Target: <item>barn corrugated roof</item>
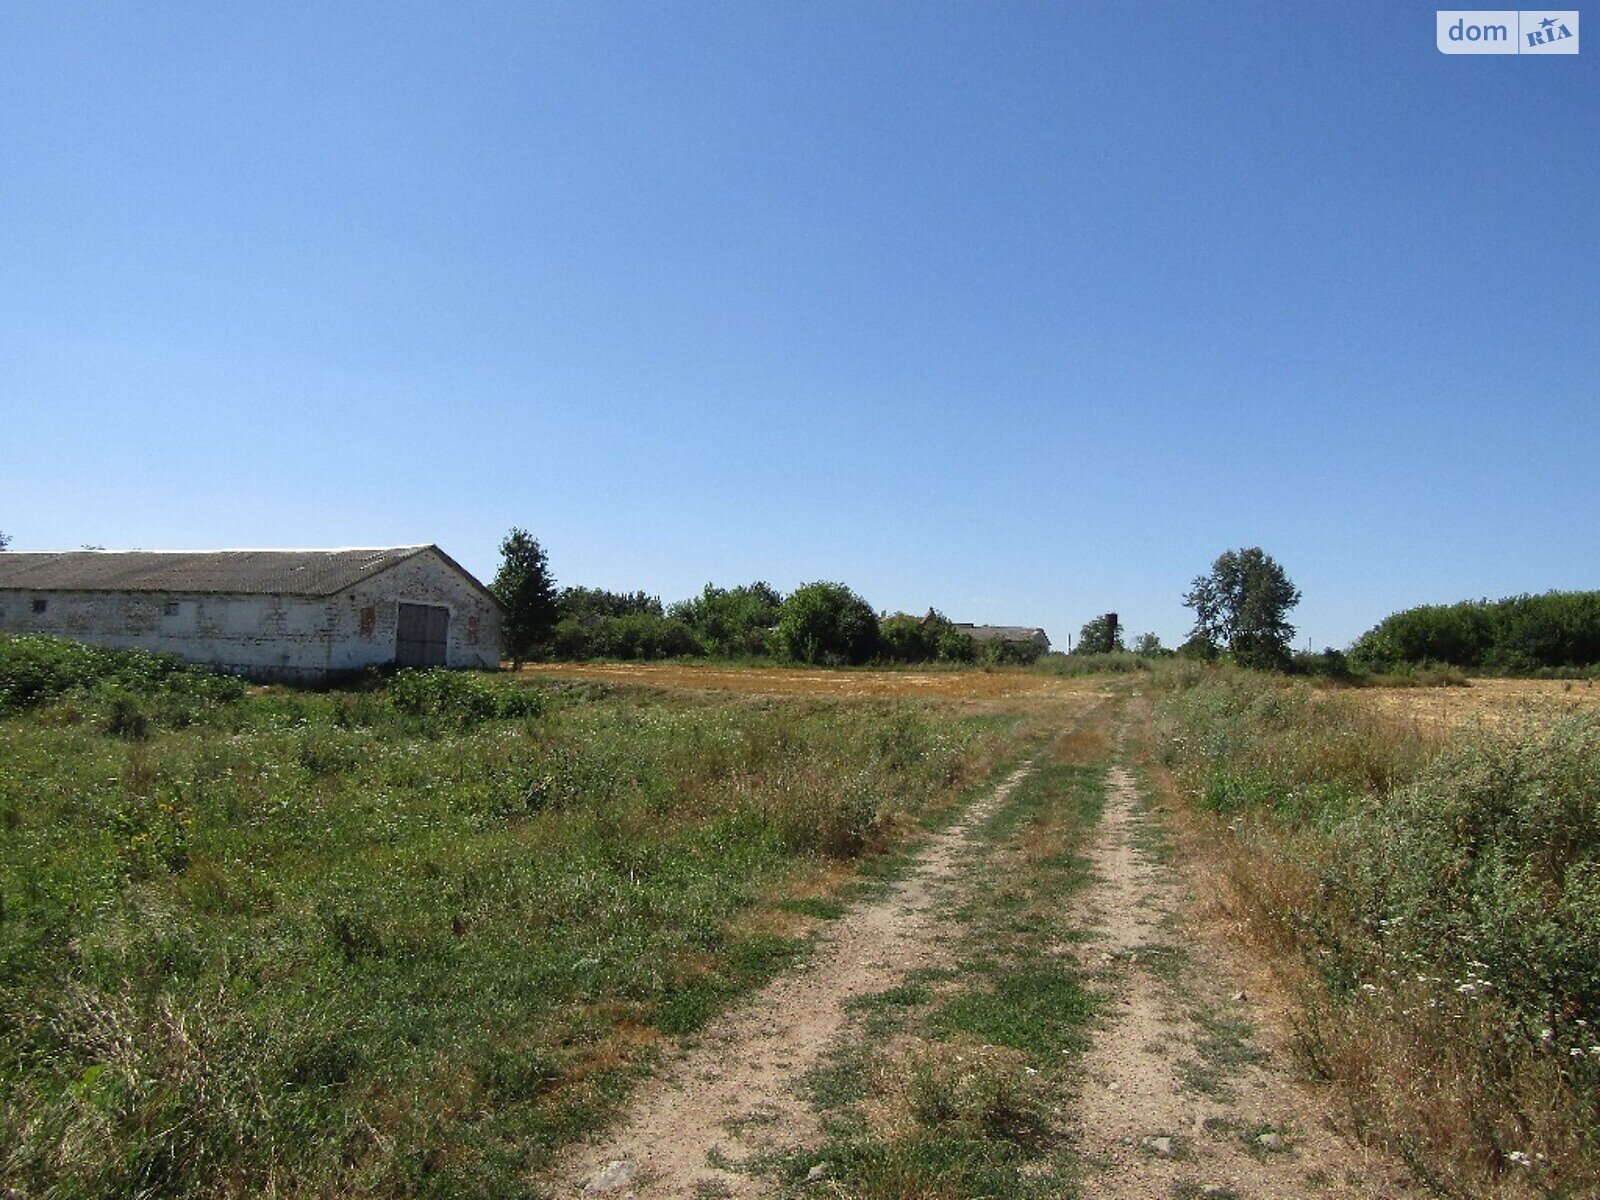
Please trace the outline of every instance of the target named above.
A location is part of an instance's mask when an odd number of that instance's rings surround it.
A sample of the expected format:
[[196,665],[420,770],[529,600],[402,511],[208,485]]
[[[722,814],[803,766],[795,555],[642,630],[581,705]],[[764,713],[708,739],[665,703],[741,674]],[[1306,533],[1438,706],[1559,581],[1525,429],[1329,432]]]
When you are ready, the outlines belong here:
[[968,635],[976,641],[1030,641],[1045,634],[1042,628],[994,626],[956,623],[955,628],[960,632]]
[[431,548],[425,545],[399,547],[316,550],[120,551],[0,552],[0,589],[38,591],[173,592],[321,596],[332,595]]

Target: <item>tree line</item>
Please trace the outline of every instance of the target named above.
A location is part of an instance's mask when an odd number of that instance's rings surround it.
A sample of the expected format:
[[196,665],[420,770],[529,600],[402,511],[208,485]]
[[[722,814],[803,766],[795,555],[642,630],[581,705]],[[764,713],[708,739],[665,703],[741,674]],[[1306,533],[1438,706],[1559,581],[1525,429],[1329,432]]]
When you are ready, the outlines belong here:
[[507,657],[517,663],[539,658],[661,659],[686,657],[767,658],[822,665],[857,665],[873,661],[904,663],[954,662],[1025,663],[1038,659],[1041,649],[1032,643],[978,642],[933,608],[923,616],[880,616],[867,601],[843,583],[821,581],[805,584],[786,596],[764,581],[727,588],[707,584],[698,596],[667,605],[653,595],[576,586],[556,588],[544,549],[525,530],[513,529],[501,544],[502,564],[490,588],[504,607],[503,636]]
[[[764,581],[725,589],[708,583],[698,596],[668,605],[641,590],[629,593],[584,587],[557,588],[544,549],[527,531],[514,527],[501,544],[502,563],[490,589],[502,603],[505,652],[514,663],[535,659],[723,657],[768,657],[810,664],[858,665],[866,662],[1028,664],[1043,653],[1035,643],[975,639],[934,608],[922,615],[879,615],[866,600],[842,583],[822,581],[802,585],[787,597]],[[1196,623],[1190,639],[1176,652],[1166,649],[1152,632],[1137,637],[1132,652],[1144,658],[1178,654],[1208,659],[1227,657],[1248,668],[1290,669],[1293,629],[1285,617],[1301,595],[1273,557],[1256,547],[1225,552],[1194,582],[1183,603],[1196,611]],[[1104,614],[1084,625],[1074,654],[1081,655],[1128,653],[1114,614]]]

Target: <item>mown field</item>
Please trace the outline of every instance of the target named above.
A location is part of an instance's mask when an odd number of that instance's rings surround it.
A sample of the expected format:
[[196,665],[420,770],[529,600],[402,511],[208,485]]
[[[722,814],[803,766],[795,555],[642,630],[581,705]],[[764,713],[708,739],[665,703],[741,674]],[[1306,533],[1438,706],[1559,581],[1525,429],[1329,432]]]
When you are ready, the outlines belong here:
[[1178,668],[1154,687],[1155,767],[1192,806],[1202,854],[1226,875],[1231,904],[1297,991],[1297,1047],[1311,1075],[1341,1082],[1353,1131],[1397,1151],[1443,1195],[1592,1196],[1600,1173],[1600,690],[1590,682],[1474,681],[1470,687],[1382,689],[1318,688],[1272,676]]
[[740,993],[805,953],[808,935],[882,860],[1049,732],[1048,706],[930,704],[916,699],[755,696],[552,679],[404,674],[382,685],[320,694],[241,685],[131,657],[7,642],[0,668],[0,1171],[11,1196],[522,1196],[554,1148],[606,1118],[660,1038],[692,1032]]

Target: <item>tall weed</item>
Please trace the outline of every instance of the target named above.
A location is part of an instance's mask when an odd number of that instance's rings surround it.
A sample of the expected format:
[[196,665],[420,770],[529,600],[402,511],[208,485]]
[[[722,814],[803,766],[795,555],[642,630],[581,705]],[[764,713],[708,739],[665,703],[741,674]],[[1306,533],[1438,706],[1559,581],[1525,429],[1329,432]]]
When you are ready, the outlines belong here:
[[1379,1134],[1420,1154],[1461,1187],[1509,1174],[1559,1196],[1600,1167],[1600,713],[1584,712],[1532,732],[1494,735],[1476,730],[1449,741],[1364,707],[1359,695],[1222,672],[1183,679],[1157,706],[1162,756],[1195,806],[1229,822],[1235,888],[1282,945],[1302,952],[1309,982],[1301,1043],[1311,1065],[1345,1081]]

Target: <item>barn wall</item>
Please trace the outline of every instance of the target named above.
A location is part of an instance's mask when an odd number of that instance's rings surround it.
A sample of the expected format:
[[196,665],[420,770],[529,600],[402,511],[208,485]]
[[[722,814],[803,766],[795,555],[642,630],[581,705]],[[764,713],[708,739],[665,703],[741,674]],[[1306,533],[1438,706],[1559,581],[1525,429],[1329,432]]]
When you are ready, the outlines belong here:
[[[449,667],[495,669],[499,666],[500,614],[498,607],[454,567],[430,550],[331,597],[0,590],[0,632],[48,634],[118,649],[138,648],[257,677],[311,681],[333,672],[352,671],[394,662],[399,603],[439,605],[450,610],[446,657]],[[46,600],[46,612],[33,613],[33,600]]]
[[[46,634],[118,649],[138,649],[176,655],[186,660],[253,676],[312,680],[328,672],[331,605],[326,598],[175,593],[39,592],[0,591],[0,631]],[[35,598],[47,602],[44,614],[32,612]]]
[[399,606],[401,602],[443,606],[450,610],[446,664],[453,668],[497,669],[500,663],[500,613],[498,607],[461,573],[431,550],[409,559],[331,598],[331,670],[345,670],[394,661]]

